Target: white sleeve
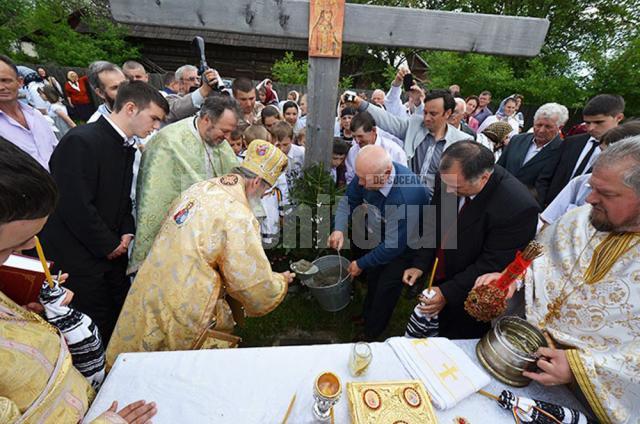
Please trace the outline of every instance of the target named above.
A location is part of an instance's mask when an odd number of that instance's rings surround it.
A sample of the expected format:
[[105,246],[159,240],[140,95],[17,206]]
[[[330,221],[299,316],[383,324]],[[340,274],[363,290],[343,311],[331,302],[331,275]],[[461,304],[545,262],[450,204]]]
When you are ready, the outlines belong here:
[[392,85],[385,98],[384,104],[387,112],[395,116],[403,118],[407,116],[407,111],[403,104],[401,100],[401,87],[397,87]]
[[548,224],[552,224],[570,210],[576,207],[578,189],[581,185],[579,184],[581,180],[580,178],[574,178],[563,189],[541,214],[541,219]]
[[392,141],[403,149],[404,149],[404,141],[400,139],[394,135],[386,131],[381,128],[377,127],[377,130],[381,137],[383,137],[387,138]]
[[394,147],[397,147],[397,149],[393,149],[394,151],[393,150],[392,160],[396,162],[405,166],[407,166],[408,162],[406,154],[404,150],[398,146],[394,144]]
[[346,169],[345,174],[346,183],[349,184],[355,175],[355,168],[354,170],[355,162],[355,157],[357,154],[355,147],[351,147],[347,155],[345,162]]
[[410,121],[407,115],[401,118],[393,115],[381,108],[371,105],[367,103],[365,110],[371,114],[376,122],[376,126],[386,131],[400,139],[405,140]]

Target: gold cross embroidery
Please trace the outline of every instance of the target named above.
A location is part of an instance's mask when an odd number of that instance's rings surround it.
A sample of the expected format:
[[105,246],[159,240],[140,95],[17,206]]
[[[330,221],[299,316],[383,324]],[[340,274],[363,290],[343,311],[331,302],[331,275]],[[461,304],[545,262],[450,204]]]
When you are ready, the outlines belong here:
[[456,382],[458,378],[457,379],[456,373],[460,370],[455,366],[449,367],[449,366],[445,364],[444,367],[444,371],[440,372],[439,375],[442,381],[448,377],[452,377]]

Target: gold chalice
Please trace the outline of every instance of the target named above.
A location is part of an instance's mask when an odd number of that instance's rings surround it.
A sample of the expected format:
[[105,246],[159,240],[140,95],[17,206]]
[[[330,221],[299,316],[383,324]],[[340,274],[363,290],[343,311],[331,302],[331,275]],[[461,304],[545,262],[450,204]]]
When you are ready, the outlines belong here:
[[340,379],[334,373],[328,372],[324,372],[317,377],[314,384],[314,399],[313,412],[315,417],[319,420],[324,422],[329,421],[331,408],[337,403],[340,397],[342,390]]

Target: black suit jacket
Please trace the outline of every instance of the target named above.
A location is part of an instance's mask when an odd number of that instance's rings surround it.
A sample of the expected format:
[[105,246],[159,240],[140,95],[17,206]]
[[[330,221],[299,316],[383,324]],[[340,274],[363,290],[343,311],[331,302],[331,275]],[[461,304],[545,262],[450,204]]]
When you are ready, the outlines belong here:
[[135,233],[130,197],[133,174],[134,147],[124,146],[124,140],[105,118],[101,117],[98,121],[77,127],[69,131],[62,139],[54,151],[50,160],[50,170],[59,188],[60,196],[56,210],[50,217],[42,233],[43,245],[47,256],[55,262],[55,268],[80,276],[97,274],[111,270],[111,262],[106,258],[120,243],[121,235]]
[[524,160],[533,140],[534,135],[530,133],[515,135],[504,150],[497,163],[503,167],[524,184],[531,192],[541,205],[546,197],[547,186],[545,182],[549,175],[552,175],[557,165],[560,158],[562,144],[562,140],[558,135],[536,155],[523,165]]
[[577,164],[578,159],[586,144],[591,137],[587,134],[581,134],[569,137],[563,141],[560,157],[557,165],[553,173],[544,177],[541,183],[548,186],[543,203],[543,207],[548,206],[568,183],[571,179],[571,175]]
[[[539,208],[537,203],[524,185],[500,166],[496,165],[494,172],[481,192],[457,216],[456,199],[451,199],[451,194],[440,195],[445,192],[437,183],[432,204],[436,206],[436,219],[431,221],[426,231],[435,231],[438,246],[441,242],[442,236],[441,228],[451,227],[447,221],[457,223],[456,237],[451,237],[454,233],[448,231],[448,241],[446,247],[453,247],[451,241],[457,240],[457,247],[444,249],[444,263],[446,279],[433,283],[440,288],[446,300],[446,304],[439,315],[440,335],[453,339],[478,338],[490,329],[490,324],[478,322],[464,311],[464,302],[478,277],[486,273],[502,271],[515,257],[516,251],[524,248],[535,236]],[[418,250],[413,260],[413,265],[426,273],[431,270],[436,254],[436,248]],[[441,208],[443,202],[454,206],[454,210]]]
[[465,133],[469,134],[473,139],[474,141],[477,139],[477,135],[475,131],[468,126],[464,121],[461,121],[460,123],[460,127],[459,129]]

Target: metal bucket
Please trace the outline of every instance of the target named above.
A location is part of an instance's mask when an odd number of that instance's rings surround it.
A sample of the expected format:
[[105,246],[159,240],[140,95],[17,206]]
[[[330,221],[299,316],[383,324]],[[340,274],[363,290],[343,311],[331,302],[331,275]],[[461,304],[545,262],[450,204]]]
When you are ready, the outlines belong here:
[[[323,310],[330,312],[336,312],[342,310],[349,304],[351,297],[351,280],[347,271],[350,261],[343,257],[336,255],[328,255],[319,258],[312,263],[318,267],[318,273],[304,282],[318,302]],[[342,263],[342,270],[339,281],[332,285],[324,286],[319,286],[314,284],[314,280],[322,276],[323,271],[331,270],[338,268],[340,263]]]
[[485,335],[478,343],[476,347],[476,353],[480,362],[490,374],[503,383],[516,387],[523,387],[529,384],[530,380],[522,375],[522,371],[535,371],[538,357],[534,354],[539,347],[547,347],[547,342],[542,332],[522,318],[511,316],[506,316],[499,319],[494,328]]

